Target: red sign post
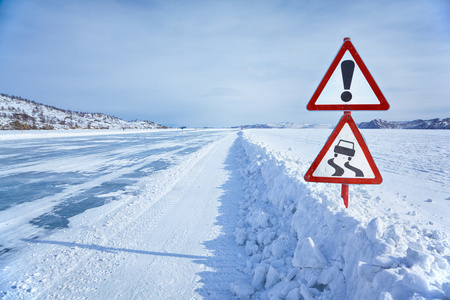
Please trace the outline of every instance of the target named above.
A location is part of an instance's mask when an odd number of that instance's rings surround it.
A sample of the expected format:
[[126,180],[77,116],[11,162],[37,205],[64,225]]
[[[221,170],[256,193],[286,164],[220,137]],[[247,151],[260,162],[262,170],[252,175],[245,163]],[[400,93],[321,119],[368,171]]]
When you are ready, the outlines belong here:
[[348,37],[344,38],[344,42],[321,82],[307,105],[307,110],[343,110],[344,114],[304,177],[306,181],[336,183],[342,184],[341,194],[346,208],[348,207],[349,184],[378,184],[382,183],[382,177],[356,124],[351,116],[351,110],[386,110],[390,108],[384,96]]

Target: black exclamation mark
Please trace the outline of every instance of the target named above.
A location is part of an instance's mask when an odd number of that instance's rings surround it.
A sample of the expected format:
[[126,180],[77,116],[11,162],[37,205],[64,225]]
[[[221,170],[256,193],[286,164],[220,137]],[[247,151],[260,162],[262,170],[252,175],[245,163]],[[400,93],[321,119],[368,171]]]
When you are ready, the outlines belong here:
[[[354,70],[355,64],[352,60],[346,60],[341,63],[341,69],[343,78],[344,88],[345,90],[349,90],[351,85]],[[352,94],[348,91],[344,91],[341,95],[341,100],[345,102],[349,102],[352,98]]]

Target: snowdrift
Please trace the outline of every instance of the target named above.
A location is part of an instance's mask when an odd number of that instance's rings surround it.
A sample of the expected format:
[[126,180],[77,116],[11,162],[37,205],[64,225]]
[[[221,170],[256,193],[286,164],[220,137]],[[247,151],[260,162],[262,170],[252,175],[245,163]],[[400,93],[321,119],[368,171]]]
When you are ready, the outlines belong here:
[[[232,292],[241,299],[450,299],[449,241],[443,232],[429,230],[391,215],[375,217],[354,209],[345,209],[340,198],[340,185],[307,183],[302,178],[311,162],[294,158],[289,152],[276,151],[250,133],[241,131],[239,139],[242,145],[240,157],[243,187],[245,195],[240,203],[240,220],[235,230],[235,241],[245,249],[247,262],[245,273],[251,276],[251,282],[236,282],[231,285]],[[367,192],[364,186],[352,186],[351,197],[364,205],[378,205],[364,197]]]

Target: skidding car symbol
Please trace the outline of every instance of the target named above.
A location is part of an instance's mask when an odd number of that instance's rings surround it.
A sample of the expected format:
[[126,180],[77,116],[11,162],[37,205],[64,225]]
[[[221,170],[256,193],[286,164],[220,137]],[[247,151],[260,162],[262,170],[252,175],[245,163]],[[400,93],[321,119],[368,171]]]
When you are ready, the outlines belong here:
[[328,164],[334,168],[335,172],[330,176],[342,176],[344,173],[344,169],[335,163],[334,161],[338,156],[340,154],[348,157],[348,161],[344,163],[344,167],[354,172],[356,177],[364,177],[364,172],[354,166],[350,165],[350,161],[355,154],[354,143],[350,141],[340,139],[334,150],[335,154],[334,155],[335,158],[328,159]]
[[334,149],[335,155],[333,156],[337,157],[338,155],[339,154],[349,156],[349,159],[355,155],[354,144],[355,143],[346,140],[342,140],[342,138],[335,147]]

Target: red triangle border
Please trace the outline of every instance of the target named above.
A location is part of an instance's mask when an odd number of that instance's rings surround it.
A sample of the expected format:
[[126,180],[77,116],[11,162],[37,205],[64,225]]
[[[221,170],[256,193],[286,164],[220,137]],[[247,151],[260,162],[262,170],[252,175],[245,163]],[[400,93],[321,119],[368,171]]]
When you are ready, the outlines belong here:
[[[343,44],[332,63],[316,90],[312,97],[307,105],[307,110],[342,110],[346,111],[359,110],[388,110],[390,106],[367,68],[349,38],[345,38]],[[380,102],[379,104],[334,104],[316,105],[316,102],[345,53],[348,50],[358,66]]]

